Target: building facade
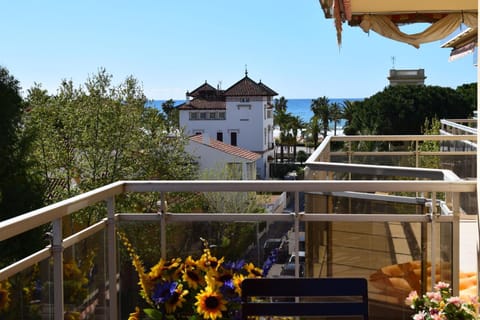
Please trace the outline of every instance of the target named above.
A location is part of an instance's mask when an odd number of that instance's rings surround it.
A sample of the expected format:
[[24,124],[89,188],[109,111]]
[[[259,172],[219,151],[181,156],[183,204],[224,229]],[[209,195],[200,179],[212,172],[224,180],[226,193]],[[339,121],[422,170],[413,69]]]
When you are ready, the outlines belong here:
[[390,86],[405,85],[424,85],[426,77],[425,74],[424,69],[407,69],[403,70],[395,69],[390,69],[388,78]]
[[189,143],[186,147],[186,151],[194,156],[199,166],[200,171],[217,170],[221,170],[227,173],[232,173],[231,179],[232,178],[239,180],[252,180],[256,179],[256,162],[260,157],[257,153],[224,143],[205,135],[195,135],[190,137]]
[[178,106],[180,127],[184,129],[188,136],[201,134],[230,145],[235,146],[254,152],[260,156],[256,163],[256,176],[260,179],[265,179],[269,177],[268,166],[269,159],[273,158],[274,139],[273,134],[273,107],[272,100],[277,93],[261,82],[256,82],[247,76],[249,72],[245,72],[245,76],[227,89],[215,88],[206,82],[191,92],[187,92],[187,101]]

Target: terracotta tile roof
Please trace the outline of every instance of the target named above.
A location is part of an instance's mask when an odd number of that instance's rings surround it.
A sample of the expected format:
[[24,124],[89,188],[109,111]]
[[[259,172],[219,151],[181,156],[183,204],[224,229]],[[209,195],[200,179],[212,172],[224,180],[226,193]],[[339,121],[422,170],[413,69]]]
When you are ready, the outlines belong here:
[[180,110],[225,110],[226,108],[226,103],[224,99],[225,98],[219,99],[211,99],[195,98],[190,101],[184,103],[178,106],[179,111]]
[[260,82],[259,84],[255,82],[246,75],[245,77],[233,85],[224,92],[225,96],[272,96],[277,95],[277,93]]
[[210,147],[228,154],[246,159],[246,160],[255,161],[259,159],[260,155],[254,152],[235,146],[230,145],[214,139],[210,138],[209,143],[205,143],[203,135],[195,135],[190,137],[190,140]]
[[257,84],[262,87],[263,87],[266,92],[270,94],[268,95],[275,96],[279,94],[273,90],[266,85],[261,82],[261,79],[260,82]]
[[217,89],[216,89],[205,81],[205,83],[200,86],[191,92],[187,94],[192,97],[197,97],[205,93],[215,94],[216,96],[217,92]]

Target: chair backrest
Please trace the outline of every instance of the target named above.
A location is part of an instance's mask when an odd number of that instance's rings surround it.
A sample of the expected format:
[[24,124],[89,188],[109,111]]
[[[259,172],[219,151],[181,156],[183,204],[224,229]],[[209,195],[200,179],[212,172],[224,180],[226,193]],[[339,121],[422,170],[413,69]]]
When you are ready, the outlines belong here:
[[363,278],[257,278],[253,279],[249,278],[242,281],[242,318],[246,319],[251,316],[327,316],[331,317],[338,316],[357,316],[368,320],[368,287],[367,280]]

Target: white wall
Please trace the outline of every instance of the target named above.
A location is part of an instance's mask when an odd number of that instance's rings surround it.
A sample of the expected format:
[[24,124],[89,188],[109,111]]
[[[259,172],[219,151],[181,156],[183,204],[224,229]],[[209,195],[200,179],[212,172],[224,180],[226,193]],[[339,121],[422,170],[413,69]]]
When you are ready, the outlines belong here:
[[[190,110],[180,110],[180,125],[185,128],[185,133],[190,136],[199,132],[209,136],[216,140],[218,131],[223,133],[223,142],[227,144],[231,144],[231,131],[237,132],[237,146],[258,153],[263,153],[262,159],[258,160],[256,165],[258,174],[261,178],[265,178],[268,174],[267,165],[267,156],[274,153],[269,151],[269,147],[273,142],[273,112],[271,118],[267,118],[265,108],[267,104],[267,97],[246,97],[250,100],[246,102],[241,101],[240,97],[228,97],[226,103],[226,120],[189,120],[189,114]],[[207,112],[209,110],[201,110]]]
[[190,141],[185,150],[190,154],[194,156],[198,162],[200,171],[208,170],[212,169],[216,170],[222,168],[229,163],[242,163],[242,176],[244,180],[251,179],[255,179],[257,173],[255,161],[250,161],[221,151],[206,145],[198,143],[194,141]]

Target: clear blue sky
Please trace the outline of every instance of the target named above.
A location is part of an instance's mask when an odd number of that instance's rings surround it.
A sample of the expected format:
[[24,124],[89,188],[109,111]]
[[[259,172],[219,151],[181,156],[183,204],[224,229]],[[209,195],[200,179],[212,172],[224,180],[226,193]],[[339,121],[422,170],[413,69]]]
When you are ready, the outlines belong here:
[[448,61],[450,49],[439,48],[445,41],[439,41],[424,45],[420,49],[384,38],[374,33],[366,34],[360,28],[344,25],[342,47],[337,46],[333,20],[325,19],[318,0],[245,0],[239,1],[217,0],[200,1],[196,0],[87,0],[77,1],[55,0],[42,1],[26,0],[0,0],[2,11],[0,22],[0,65],[5,67],[19,80],[24,92],[36,82],[53,94],[58,88],[62,79],[72,80],[77,87],[101,67],[114,76],[114,83],[119,85],[129,74],[140,80],[148,99],[184,99],[186,91],[194,89],[206,80],[215,87],[218,83],[225,89],[243,77],[246,64],[252,80],[260,80],[286,98],[361,98],[370,96],[383,89],[388,83],[387,77],[394,56],[396,69],[410,69],[425,68],[426,84],[452,87],[478,81],[472,55],[452,62]]

